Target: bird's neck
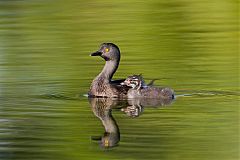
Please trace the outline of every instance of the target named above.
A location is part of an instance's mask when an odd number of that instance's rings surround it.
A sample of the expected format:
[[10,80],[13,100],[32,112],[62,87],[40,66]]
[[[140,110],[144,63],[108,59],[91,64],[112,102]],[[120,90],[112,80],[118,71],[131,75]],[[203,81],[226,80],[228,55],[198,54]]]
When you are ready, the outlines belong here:
[[104,127],[106,132],[111,133],[118,133],[119,131],[118,125],[117,124],[113,117],[112,118],[111,112],[109,116],[104,118],[103,120],[102,118],[102,123]]
[[99,75],[98,74],[97,79],[101,79],[109,82],[109,80],[110,82],[112,78],[117,69],[119,64],[119,60],[109,60],[111,61],[106,61],[105,65],[103,69]]

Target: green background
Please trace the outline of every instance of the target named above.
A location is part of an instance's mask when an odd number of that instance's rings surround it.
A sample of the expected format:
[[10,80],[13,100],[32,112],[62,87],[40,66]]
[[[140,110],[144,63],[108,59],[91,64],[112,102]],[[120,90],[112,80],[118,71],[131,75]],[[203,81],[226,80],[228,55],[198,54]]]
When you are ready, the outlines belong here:
[[[1,0],[0,5],[0,156],[2,160],[19,159],[70,159],[93,160],[97,159],[126,160],[156,159],[169,160],[179,159],[210,160],[237,160],[239,156],[239,10],[239,0],[172,0],[164,1],[150,0],[146,1],[124,0],[83,1],[79,0],[13,0],[9,1]],[[153,79],[159,79],[154,83],[159,86],[168,86],[174,89],[177,95],[175,102],[170,106],[154,108],[150,107],[145,108],[143,114],[136,118],[129,118],[119,110],[113,110],[113,115],[119,126],[121,134],[121,139],[118,146],[111,149],[101,149],[97,142],[91,140],[91,136],[96,136],[104,134],[104,129],[99,119],[95,117],[85,96],[92,80],[101,70],[104,64],[103,60],[97,57],[89,57],[90,53],[96,51],[102,42],[112,42],[118,45],[121,51],[122,59],[114,78],[124,78],[129,75],[142,73],[146,81]]]

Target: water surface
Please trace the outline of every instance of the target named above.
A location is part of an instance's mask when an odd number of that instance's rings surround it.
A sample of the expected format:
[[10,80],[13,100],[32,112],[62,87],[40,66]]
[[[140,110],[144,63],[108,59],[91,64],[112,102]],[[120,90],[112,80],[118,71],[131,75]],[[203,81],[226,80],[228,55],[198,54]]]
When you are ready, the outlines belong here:
[[[128,160],[155,159],[172,160],[176,159],[213,160],[239,160],[239,49],[238,2],[225,0],[221,1],[190,0],[158,2],[153,0],[147,1],[81,1],[69,0],[68,2],[61,0],[45,1],[19,0],[5,1],[1,0],[0,5],[0,151],[1,160],[40,159],[95,159]],[[104,61],[98,57],[89,57],[90,53],[96,50],[102,42],[113,42],[119,46],[122,54],[121,65],[113,78],[123,78],[129,75],[142,73],[146,80],[157,79],[154,83],[158,86],[169,86],[175,90],[177,97],[171,104],[160,106],[149,105],[143,108],[138,116],[130,117],[123,111],[129,105],[127,101],[115,104],[102,114],[115,121],[119,130],[120,139],[116,138],[116,146],[111,148],[105,148],[96,139],[104,135],[105,130],[101,120],[86,96],[92,79],[101,71]]]

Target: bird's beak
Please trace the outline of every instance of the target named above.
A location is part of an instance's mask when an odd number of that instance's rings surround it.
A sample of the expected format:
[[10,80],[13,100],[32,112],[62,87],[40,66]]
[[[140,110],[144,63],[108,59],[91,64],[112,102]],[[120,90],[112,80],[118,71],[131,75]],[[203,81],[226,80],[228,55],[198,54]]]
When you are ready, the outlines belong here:
[[127,86],[128,84],[128,82],[126,81],[122,82],[121,81],[120,85],[124,85]]
[[91,136],[91,140],[93,140],[98,141],[102,139],[102,137],[100,136]]
[[98,51],[95,52],[90,54],[90,56],[101,56],[102,54],[102,52]]

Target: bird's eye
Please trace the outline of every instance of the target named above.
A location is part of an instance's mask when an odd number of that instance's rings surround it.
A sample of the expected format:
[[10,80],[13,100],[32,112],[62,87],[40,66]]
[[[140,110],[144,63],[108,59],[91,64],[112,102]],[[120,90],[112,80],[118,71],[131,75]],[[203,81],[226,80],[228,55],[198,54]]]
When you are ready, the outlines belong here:
[[105,48],[105,52],[108,52],[109,50],[109,48]]

